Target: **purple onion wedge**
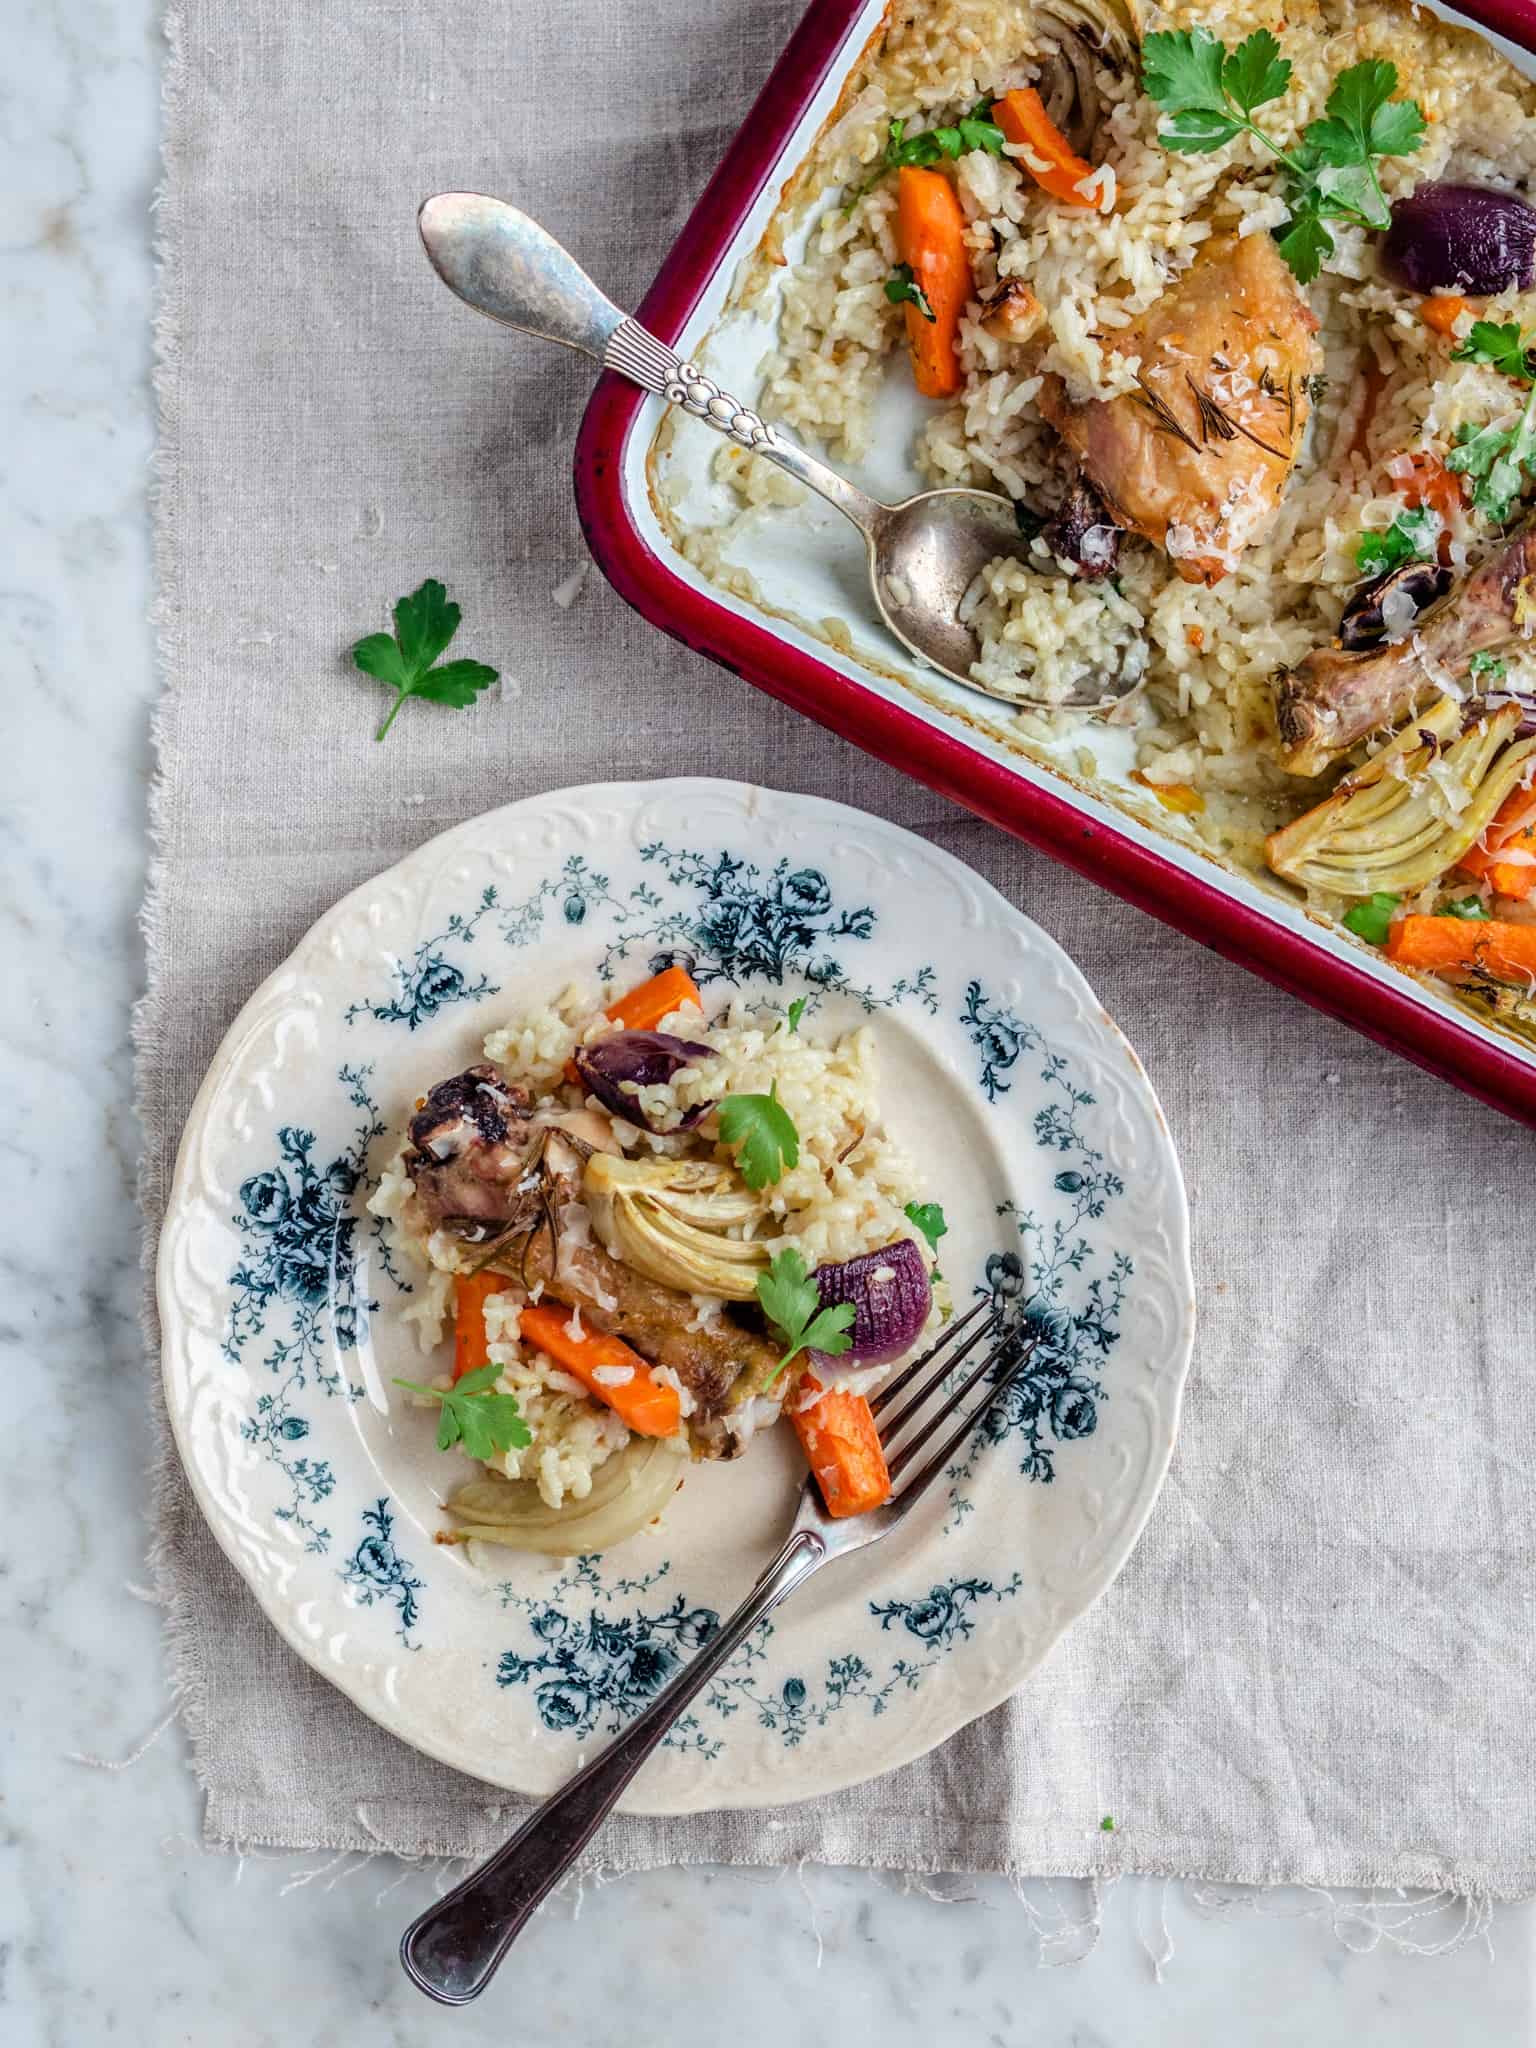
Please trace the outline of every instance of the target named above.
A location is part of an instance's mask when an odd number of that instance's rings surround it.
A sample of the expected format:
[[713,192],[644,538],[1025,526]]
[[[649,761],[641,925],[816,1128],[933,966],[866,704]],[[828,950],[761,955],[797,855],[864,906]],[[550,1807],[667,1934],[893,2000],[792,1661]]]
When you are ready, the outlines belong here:
[[925,1326],[931,1307],[931,1290],[927,1269],[914,1241],[903,1239],[842,1263],[819,1266],[814,1275],[822,1310],[847,1302],[855,1307],[851,1349],[835,1356],[814,1352],[818,1370],[836,1373],[839,1369],[889,1363],[910,1349]]
[[1381,261],[1388,274],[1412,291],[1425,294],[1441,288],[1474,297],[1494,295],[1514,286],[1529,288],[1536,277],[1536,210],[1516,195],[1483,187],[1428,181],[1391,205],[1391,223],[1382,246]]
[[[576,1049],[573,1058],[585,1089],[613,1114],[638,1127],[657,1132],[660,1128],[645,1117],[630,1089],[668,1084],[681,1069],[713,1055],[711,1047],[663,1033],[626,1029]],[[687,1113],[673,1129],[692,1129],[715,1105],[704,1102]]]

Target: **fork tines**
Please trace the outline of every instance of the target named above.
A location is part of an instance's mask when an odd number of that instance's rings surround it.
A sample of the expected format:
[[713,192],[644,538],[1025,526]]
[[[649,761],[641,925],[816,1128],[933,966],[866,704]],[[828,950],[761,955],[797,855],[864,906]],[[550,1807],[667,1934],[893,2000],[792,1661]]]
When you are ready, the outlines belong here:
[[[948,1465],[961,1444],[980,1426],[1033,1355],[1038,1343],[1015,1313],[984,1297],[871,1401],[894,1488],[889,1509],[899,1511],[912,1504]],[[996,1375],[984,1398],[958,1422],[904,1487],[899,1483],[918,1454],[931,1448],[940,1430],[974,1388],[991,1374]],[[978,1348],[982,1354],[929,1414],[921,1413]],[[908,1398],[892,1412],[892,1404],[910,1386]],[[903,1443],[896,1442],[914,1424]]]

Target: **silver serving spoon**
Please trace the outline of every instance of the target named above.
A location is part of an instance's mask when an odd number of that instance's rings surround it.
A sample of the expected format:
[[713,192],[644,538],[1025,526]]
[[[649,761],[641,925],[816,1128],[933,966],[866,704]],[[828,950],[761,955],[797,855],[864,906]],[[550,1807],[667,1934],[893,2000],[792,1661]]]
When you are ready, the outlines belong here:
[[[770,460],[843,512],[865,537],[874,601],[889,630],[923,661],[965,686],[1014,704],[1033,702],[1024,687],[1006,691],[976,680],[969,671],[981,655],[977,638],[958,616],[964,594],[989,561],[1003,555],[1030,560],[1009,498],[968,487],[925,491],[891,507],[874,499],[789,440],[612,304],[561,246],[538,224],[509,203],[475,193],[449,192],[426,199],[417,218],[426,253],[442,281],[468,305],[502,323],[579,350],[715,427],[748,451]],[[1101,682],[1094,694],[1069,699],[1075,708],[1111,702],[1131,683]]]

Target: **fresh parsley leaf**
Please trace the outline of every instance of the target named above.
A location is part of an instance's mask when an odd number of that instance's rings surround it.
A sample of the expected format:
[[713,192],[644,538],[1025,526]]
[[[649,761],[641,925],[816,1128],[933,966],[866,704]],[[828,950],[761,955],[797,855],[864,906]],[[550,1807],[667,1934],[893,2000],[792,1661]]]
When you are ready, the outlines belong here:
[[1379,230],[1390,226],[1390,213],[1376,166],[1383,156],[1410,154],[1420,146],[1426,128],[1421,109],[1412,101],[1392,101],[1399,77],[1392,64],[1372,59],[1348,68],[1334,81],[1323,118],[1309,125],[1292,151],[1285,150],[1251,118],[1256,110],[1283,95],[1291,84],[1292,68],[1270,31],[1258,30],[1230,53],[1208,29],[1199,29],[1150,34],[1143,44],[1143,86],[1168,117],[1158,125],[1162,147],[1183,153],[1207,153],[1225,146],[1241,133],[1249,133],[1285,167],[1290,221],[1278,238],[1279,250],[1300,283],[1311,283],[1336,245],[1324,222],[1338,219]]
[[1528,477],[1536,476],[1536,388],[1513,425],[1492,423],[1479,428],[1465,421],[1457,431],[1457,445],[1447,459],[1448,468],[1473,479],[1472,505],[1494,524],[1504,524],[1510,518]]
[[1431,509],[1426,507],[1396,515],[1386,531],[1363,532],[1356,551],[1356,562],[1361,571],[1372,576],[1389,572],[1411,561],[1428,558],[1435,552],[1441,525],[1440,517]]
[[1465,341],[1453,353],[1453,360],[1480,362],[1527,387],[1532,393],[1515,423],[1490,423],[1481,427],[1465,421],[1457,431],[1457,446],[1448,459],[1450,469],[1473,479],[1473,506],[1497,525],[1510,517],[1528,476],[1536,475],[1536,353],[1527,343],[1517,322],[1475,321]]
[[1382,156],[1411,154],[1419,148],[1426,130],[1423,114],[1415,102],[1391,100],[1399,82],[1395,65],[1377,60],[1367,60],[1340,73],[1329,94],[1323,118],[1308,125],[1291,160],[1293,175],[1288,195],[1294,218],[1309,213],[1359,224],[1378,231],[1390,226],[1390,210],[1380,184],[1377,166]]
[[1281,56],[1277,40],[1266,30],[1257,31],[1230,53],[1208,29],[1159,32],[1145,38],[1143,88],[1169,117],[1158,129],[1162,147],[1183,153],[1206,153],[1222,147],[1246,130],[1253,133],[1270,148],[1274,147],[1249,118],[1256,108],[1280,96],[1289,86],[1292,65]]
[[926,1240],[931,1251],[937,1253],[938,1242],[949,1231],[941,1204],[933,1203],[922,1204],[913,1202],[906,1205],[903,1212]]
[[801,995],[789,1004],[787,1011],[787,1022],[788,1032],[792,1035],[798,1033],[799,1026],[807,1008],[809,999]]
[[1291,221],[1277,239],[1278,250],[1300,284],[1312,283],[1319,274],[1323,260],[1334,253],[1335,243],[1314,205],[1296,205],[1294,201]]
[[1313,183],[1319,211],[1324,217],[1360,222],[1379,231],[1391,226],[1391,213],[1370,162],[1338,164],[1326,164],[1316,172]]
[[1511,440],[1511,430],[1494,422],[1477,428],[1472,422],[1463,422],[1457,431],[1456,446],[1447,458],[1448,469],[1473,479],[1473,501],[1477,508],[1500,523],[1507,515],[1514,491],[1505,492],[1504,460]]
[[1192,107],[1180,110],[1159,126],[1158,140],[1165,149],[1182,153],[1209,153],[1225,146],[1244,131],[1245,123],[1216,109]]
[[728,1145],[737,1147],[737,1162],[748,1187],[756,1191],[778,1182],[785,1172],[799,1164],[799,1142],[795,1125],[778,1100],[776,1081],[767,1095],[740,1095],[723,1098],[718,1110],[720,1138]]
[[1483,363],[1528,386],[1536,381],[1536,355],[1525,345],[1518,322],[1496,323],[1484,320],[1475,321],[1465,340],[1452,353],[1452,360]]
[[957,127],[963,154],[979,149],[995,155],[1001,154],[1006,140],[1003,130],[990,117],[992,102],[988,100],[979,103],[972,113],[961,120]]
[[1290,86],[1292,63],[1281,55],[1279,43],[1270,31],[1261,29],[1250,35],[1229,55],[1224,55],[1219,81],[1226,95],[1247,114],[1252,114],[1258,107],[1282,96]]
[[1477,895],[1470,896],[1440,905],[1435,914],[1467,921],[1488,921],[1491,915]]
[[1420,147],[1425,131],[1425,120],[1415,101],[1393,102],[1399,83],[1396,66],[1383,60],[1365,60],[1343,71],[1334,82],[1325,106],[1326,121],[1310,125],[1309,137],[1327,129],[1330,139],[1340,132],[1348,138],[1348,154],[1337,144],[1327,160],[1335,163],[1364,162],[1372,156],[1412,154]]
[[1393,913],[1402,899],[1397,895],[1377,891],[1366,901],[1356,904],[1344,916],[1342,922],[1346,928],[1372,945],[1381,946],[1386,943]]
[[434,666],[455,635],[461,620],[460,606],[448,600],[442,583],[430,578],[393,607],[394,633],[369,635],[352,647],[353,660],[359,669],[394,688],[397,698],[375,737],[382,741],[405,699],[413,695],[457,708],[471,706],[479,692],[498,680],[497,670],[467,659]]
[[444,1390],[396,1377],[394,1384],[441,1403],[436,1447],[444,1451],[461,1442],[470,1457],[484,1461],[510,1449],[528,1447],[533,1437],[522,1417],[515,1397],[493,1391],[503,1368],[492,1363],[461,1376],[451,1389]]
[[844,202],[845,215],[888,171],[905,167],[927,168],[944,159],[951,160],[978,148],[1000,156],[1006,140],[1002,130],[990,119],[993,101],[985,96],[956,124],[928,130],[907,138],[904,119],[891,120],[885,149],[872,174]]
[[852,1346],[848,1332],[857,1317],[853,1303],[844,1302],[823,1310],[814,1276],[808,1274],[799,1250],[789,1245],[772,1259],[769,1270],[756,1281],[757,1298],[767,1321],[787,1348],[767,1385],[771,1385],[800,1350],[814,1349],[834,1356],[845,1352]]
[[884,286],[885,297],[893,304],[907,302],[915,306],[923,318],[931,323],[935,320],[935,314],[923,289],[916,279],[911,264],[903,263],[897,266]]
[[1224,113],[1228,96],[1223,81],[1224,65],[1232,61],[1219,39],[1210,31],[1202,27],[1189,30],[1155,32],[1143,39],[1143,91],[1169,114],[1192,108]]
[[1101,1831],[1108,1832],[1113,1832],[1115,1829],[1115,1823],[1111,1816],[1105,1815],[1100,1822]]
[[1504,679],[1508,671],[1508,663],[1486,650],[1479,650],[1469,658],[1469,672],[1472,677],[1489,684],[1496,683]]
[[1423,142],[1426,130],[1425,118],[1417,102],[1410,100],[1390,100],[1372,115],[1369,133],[1371,152],[1377,156],[1402,156],[1416,153]]

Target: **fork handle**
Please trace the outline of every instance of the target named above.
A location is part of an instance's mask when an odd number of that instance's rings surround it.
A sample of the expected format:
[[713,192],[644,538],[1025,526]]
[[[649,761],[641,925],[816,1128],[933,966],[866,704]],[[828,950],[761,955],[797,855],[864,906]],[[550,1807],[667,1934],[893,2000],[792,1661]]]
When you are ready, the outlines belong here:
[[581,1854],[634,1776],[686,1708],[779,1601],[817,1569],[828,1553],[815,1530],[795,1531],[740,1606],[699,1653],[613,1743],[533,1813],[498,1852],[414,1921],[402,1939],[400,1954],[405,1972],[420,1989],[442,2004],[468,2004],[486,1987],[521,1928]]

